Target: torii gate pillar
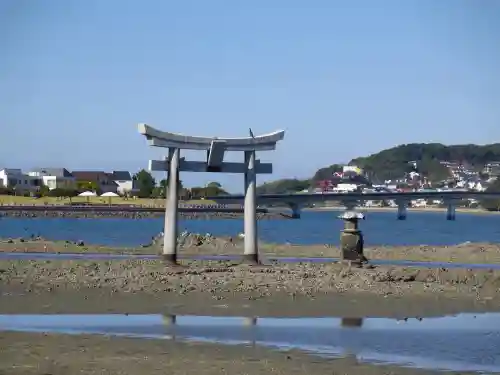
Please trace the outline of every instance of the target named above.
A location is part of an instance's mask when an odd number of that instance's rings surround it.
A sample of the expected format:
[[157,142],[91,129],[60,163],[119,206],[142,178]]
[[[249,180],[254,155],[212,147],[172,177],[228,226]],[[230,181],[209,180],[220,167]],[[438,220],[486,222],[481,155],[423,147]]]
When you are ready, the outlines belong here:
[[167,182],[165,210],[164,236],[163,249],[163,257],[166,262],[174,264],[177,262],[177,253],[178,221],[179,181],[179,172],[180,152],[179,148],[170,148],[168,160],[169,164],[169,170],[167,178]]
[[245,151],[245,189],[244,212],[244,254],[243,256],[244,262],[255,263],[259,263],[258,254],[258,241],[257,222],[256,211],[257,207],[255,162],[256,158],[255,151]]
[[[153,171],[167,171],[167,199],[165,211],[165,223],[163,256],[166,262],[173,265],[177,264],[178,211],[179,183],[179,172],[183,171],[192,172],[244,173],[245,181],[244,226],[244,251],[243,258],[244,262],[259,264],[258,248],[256,179],[257,174],[272,173],[272,163],[261,163],[256,157],[256,151],[267,151],[276,149],[276,143],[284,138],[284,131],[279,131],[266,135],[241,138],[213,138],[189,136],[160,131],[145,124],[139,124],[139,133],[145,136],[151,146],[169,148],[169,155],[167,160],[150,160],[149,169]],[[206,151],[206,161],[187,161],[179,156],[182,149]],[[227,162],[223,160],[226,151],[244,151],[244,162]]]

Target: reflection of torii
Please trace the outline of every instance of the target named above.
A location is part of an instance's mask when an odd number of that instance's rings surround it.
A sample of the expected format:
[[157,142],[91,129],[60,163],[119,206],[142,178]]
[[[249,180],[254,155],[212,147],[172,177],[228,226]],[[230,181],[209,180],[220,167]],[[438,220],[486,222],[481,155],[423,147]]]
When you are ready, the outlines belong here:
[[177,323],[176,315],[162,315],[162,317],[163,323],[167,330],[167,333],[171,333],[173,342],[174,341],[176,341],[176,331],[175,327]]

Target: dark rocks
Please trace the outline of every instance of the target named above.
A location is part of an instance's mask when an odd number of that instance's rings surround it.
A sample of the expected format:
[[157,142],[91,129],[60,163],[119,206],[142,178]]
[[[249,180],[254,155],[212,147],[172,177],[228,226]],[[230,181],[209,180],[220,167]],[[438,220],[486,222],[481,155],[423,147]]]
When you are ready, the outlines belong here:
[[[178,237],[178,244],[180,248],[188,248],[192,250],[203,247],[218,249],[233,247],[243,243],[243,238],[226,236],[227,237],[216,237],[209,233],[204,234],[185,232],[180,233]],[[164,233],[162,232],[152,238],[152,242],[144,247],[153,247],[162,248],[164,241]]]
[[[33,218],[120,218],[125,218],[136,219],[156,217],[164,217],[164,212],[150,212],[146,211],[142,212],[121,211],[103,212],[95,211],[91,212],[85,211],[60,211],[50,210],[46,211],[38,210],[36,211],[24,210],[20,208],[19,210],[0,211],[0,217]],[[180,211],[178,217],[186,219],[229,219],[242,218],[244,213],[236,212],[205,212],[201,211],[193,212],[184,212]],[[278,212],[260,212],[256,214],[258,220],[273,219],[287,219]]]

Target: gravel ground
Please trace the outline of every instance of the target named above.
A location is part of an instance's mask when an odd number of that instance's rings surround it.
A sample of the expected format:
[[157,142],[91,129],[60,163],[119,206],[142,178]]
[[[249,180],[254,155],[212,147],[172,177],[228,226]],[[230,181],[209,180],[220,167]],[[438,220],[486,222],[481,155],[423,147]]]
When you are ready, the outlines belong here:
[[222,374],[235,375],[262,375],[266,374],[287,375],[309,374],[320,375],[422,375],[426,374],[433,375],[460,374],[454,373],[401,368],[390,366],[377,366],[359,363],[352,357],[337,359],[325,359],[304,354],[296,351],[278,352],[256,347],[174,342],[165,340],[151,340],[97,336],[78,336],[1,332],[0,337],[0,375],[74,375],[78,374],[93,375],[145,375],[186,375],[191,374],[218,375]]
[[293,315],[394,316],[437,315],[462,311],[500,311],[500,270],[434,269],[398,267],[353,268],[339,264],[286,264],[263,267],[234,266],[223,262],[185,262],[189,267],[176,269],[168,268],[160,261],[134,261],[0,261],[0,290],[2,294],[1,312],[61,312],[78,310],[133,312],[165,312],[203,314],[216,310],[223,314],[262,315]]

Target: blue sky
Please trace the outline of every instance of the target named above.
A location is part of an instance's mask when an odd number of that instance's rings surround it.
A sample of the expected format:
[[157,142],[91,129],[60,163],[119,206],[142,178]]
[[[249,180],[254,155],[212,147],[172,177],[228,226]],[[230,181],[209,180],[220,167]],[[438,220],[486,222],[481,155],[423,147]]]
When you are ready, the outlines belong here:
[[[133,171],[147,166],[147,160],[163,155],[162,149],[151,149],[137,131],[139,121],[172,132],[212,136],[246,136],[250,126],[256,135],[283,128],[287,132],[277,151],[260,153],[260,159],[274,162],[275,172],[271,178],[311,176],[317,168],[401,144],[414,142],[471,143],[491,143],[500,141],[500,6],[499,0],[351,0],[347,1],[324,0],[184,1],[162,0],[2,0],[0,10],[0,167],[64,166],[73,169],[127,169]],[[219,180],[235,191],[242,189],[243,177],[184,173],[181,178],[189,185]],[[203,158],[203,154],[187,154],[188,158]],[[242,159],[243,155],[233,155],[232,160]]]

